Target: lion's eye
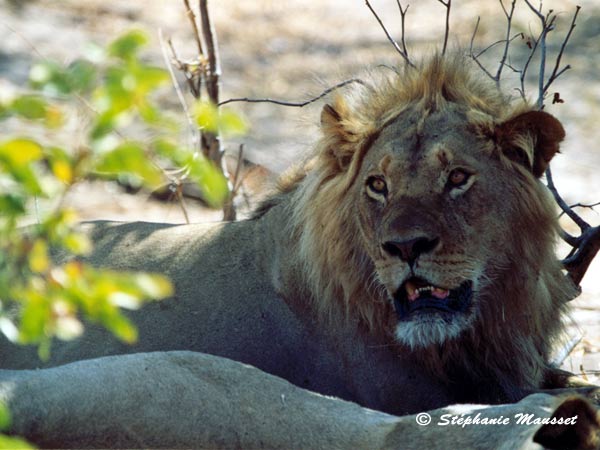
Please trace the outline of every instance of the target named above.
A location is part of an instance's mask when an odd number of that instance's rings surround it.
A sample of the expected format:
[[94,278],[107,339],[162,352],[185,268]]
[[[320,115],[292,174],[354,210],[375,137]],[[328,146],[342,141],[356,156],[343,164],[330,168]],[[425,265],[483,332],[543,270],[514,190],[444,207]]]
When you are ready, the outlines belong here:
[[463,170],[461,169],[455,169],[450,172],[448,179],[449,185],[453,188],[457,188],[462,186],[466,184],[469,179],[471,175]]
[[387,186],[386,182],[382,179],[378,177],[370,177],[367,181],[367,185],[370,190],[375,193],[381,195],[386,195],[387,193]]

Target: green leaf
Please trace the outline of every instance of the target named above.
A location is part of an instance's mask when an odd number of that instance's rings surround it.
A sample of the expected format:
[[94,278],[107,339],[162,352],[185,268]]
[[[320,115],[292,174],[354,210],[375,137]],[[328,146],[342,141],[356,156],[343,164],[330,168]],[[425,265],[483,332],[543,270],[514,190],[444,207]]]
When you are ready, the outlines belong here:
[[132,344],[136,342],[138,338],[138,334],[137,330],[133,324],[124,316],[120,314],[116,314],[108,320],[101,323],[114,334],[116,337],[127,343]]
[[148,158],[143,148],[137,143],[130,142],[121,145],[101,155],[100,159],[96,165],[96,171],[114,175],[124,174],[128,174],[137,176],[143,180],[145,184],[151,187],[158,187],[163,181],[163,177],[162,173]]
[[14,193],[9,193],[5,194],[0,194],[0,210],[4,216],[18,216],[24,214],[26,211],[26,199],[23,197]]
[[56,62],[50,61],[43,61],[32,66],[29,77],[31,86],[53,95],[60,94],[70,94],[74,92],[83,92],[90,89],[96,78],[96,73],[98,69],[89,61],[79,59],[74,61],[66,68]]
[[180,166],[184,164],[186,159],[192,152],[184,150],[176,144],[166,139],[158,139],[152,142],[152,148],[156,154],[160,156],[168,159],[174,162],[176,166]]
[[217,133],[219,128],[218,110],[216,106],[209,102],[205,101],[197,102],[194,108],[194,114],[197,124],[200,128],[210,132]]
[[13,139],[11,140],[0,143],[0,159],[1,159],[14,167],[23,167],[35,161],[40,160],[43,154],[41,145],[31,139]]
[[153,299],[163,299],[172,296],[174,291],[173,286],[169,280],[169,279],[161,275],[155,274],[141,273],[134,276],[134,279],[137,286],[141,291],[143,296]]
[[25,441],[19,438],[11,437],[0,435],[0,449],[23,450],[32,450],[35,448]]
[[112,111],[108,111],[108,112],[101,114],[97,119],[90,132],[90,138],[92,141],[96,141],[104,137],[110,133],[115,130],[116,115]]
[[241,117],[232,111],[224,108],[219,108],[207,101],[199,101],[194,108],[194,115],[197,123],[200,128],[206,131],[214,133],[221,133],[230,135],[241,134],[247,132],[247,125]]
[[10,106],[12,112],[24,118],[33,120],[45,118],[48,106],[47,102],[42,97],[33,95],[23,95],[13,100]]
[[92,244],[88,237],[84,235],[76,233],[70,233],[63,239],[62,243],[65,248],[72,253],[76,255],[84,255],[90,252],[92,248]]
[[71,88],[67,77],[62,66],[52,61],[43,61],[32,66],[29,76],[29,80],[32,87],[43,91],[52,95],[61,94],[67,94],[71,92]]
[[222,205],[229,196],[229,189],[227,180],[221,171],[210,161],[201,155],[197,155],[188,159],[187,164],[190,178],[195,181],[203,193],[204,198],[212,207],[216,208]]
[[42,239],[37,239],[34,243],[28,256],[30,270],[35,273],[41,273],[47,271],[50,265],[47,243]]
[[125,60],[133,58],[139,49],[147,43],[148,39],[145,33],[140,30],[132,30],[121,36],[112,42],[108,47],[108,51],[109,55]]
[[145,94],[167,83],[170,79],[167,71],[161,68],[147,65],[141,65],[132,67],[131,69],[136,79],[138,87],[138,93]]
[[19,329],[20,334],[19,338],[20,342],[26,344],[39,342],[44,336],[46,328],[46,324],[50,323],[51,319],[51,312],[48,304],[40,294],[31,289],[27,289],[16,296],[20,298],[23,307],[21,314]]
[[67,67],[66,74],[70,89],[77,92],[84,92],[90,90],[96,80],[96,74],[98,69],[94,64],[89,61],[80,59],[74,61]]
[[248,129],[246,122],[237,114],[227,109],[221,108],[220,117],[219,123],[221,132],[225,135],[238,135],[245,134]]
[[0,102],[0,121],[10,116],[10,112],[9,111],[8,106]]
[[31,164],[41,159],[42,155],[42,148],[37,142],[27,139],[14,139],[0,143],[0,170],[4,165],[5,169],[4,172],[9,174],[17,183],[21,184],[25,191],[31,195],[42,195],[43,191]]
[[213,207],[220,207],[229,196],[229,189],[228,182],[220,169],[214,166],[214,164],[201,154],[196,154],[190,150],[180,147],[169,141],[164,139],[160,139],[153,142],[152,148],[161,156],[171,160],[176,166],[183,167],[188,169],[190,179],[195,182],[202,191],[205,200]]
[[10,413],[6,405],[0,402],[0,430],[5,430],[10,426],[11,422],[11,418]]
[[66,184],[72,183],[74,179],[74,163],[70,155],[64,150],[58,147],[52,147],[46,150],[46,155],[51,168],[52,172],[56,178]]
[[9,106],[8,111],[25,119],[32,120],[44,120],[47,127],[55,128],[61,125],[63,121],[62,112],[57,106],[49,104],[44,98],[34,95],[23,95],[13,100]]

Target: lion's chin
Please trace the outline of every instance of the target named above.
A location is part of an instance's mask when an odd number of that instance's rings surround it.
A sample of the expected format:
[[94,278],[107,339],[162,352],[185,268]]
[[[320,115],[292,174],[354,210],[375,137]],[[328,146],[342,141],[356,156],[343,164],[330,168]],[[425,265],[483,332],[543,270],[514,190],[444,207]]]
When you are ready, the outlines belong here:
[[428,347],[434,345],[440,345],[459,336],[463,330],[468,329],[472,321],[472,316],[463,314],[457,315],[453,314],[450,318],[447,314],[436,314],[420,315],[413,318],[411,320],[399,321],[396,326],[395,335],[397,341],[413,349]]
[[420,348],[443,343],[448,340],[455,338],[465,329],[471,325],[472,317],[473,284],[470,280],[453,289],[445,289],[437,287],[420,278],[413,277],[405,282],[394,296],[394,304],[398,319],[395,334],[398,341],[412,348]]

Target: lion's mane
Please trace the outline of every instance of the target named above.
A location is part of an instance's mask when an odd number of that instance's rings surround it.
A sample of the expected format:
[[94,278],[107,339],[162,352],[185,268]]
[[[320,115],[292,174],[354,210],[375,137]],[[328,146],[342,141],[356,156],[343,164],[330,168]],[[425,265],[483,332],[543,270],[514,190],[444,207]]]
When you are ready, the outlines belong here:
[[[482,136],[492,135],[493,125],[533,108],[526,103],[509,98],[476,72],[464,58],[436,56],[420,64],[418,69],[408,68],[400,72],[370,74],[370,79],[335,97],[333,110],[337,116],[335,121],[321,120],[322,135],[309,162],[283,177],[279,192],[259,210],[259,215],[280,201],[288,204],[290,234],[297,239],[305,280],[312,288],[314,304],[324,320],[347,322],[367,332],[391,336],[394,316],[391,303],[376,276],[372,262],[361,244],[364,238],[357,223],[356,200],[348,192],[373,141],[388,122],[410,106],[418,105],[417,111],[439,110],[451,102],[466,106],[469,112],[467,126],[477,130]],[[505,164],[514,166],[516,176],[506,180],[519,195],[519,200],[508,199],[505,207],[509,209],[514,234],[486,251],[495,252],[501,247],[509,247],[508,258],[500,259],[485,269],[486,283],[478,293],[480,306],[478,317],[470,329],[440,347],[420,349],[422,363],[444,377],[455,368],[460,373],[468,373],[479,379],[488,376],[496,377],[501,385],[508,377],[523,386],[540,386],[551,345],[562,335],[561,318],[574,291],[562,275],[554,250],[558,227],[554,205],[543,185],[522,167],[509,158],[499,156]],[[506,137],[524,150],[532,163],[534,144],[533,139],[523,135]],[[481,152],[499,152],[495,136]],[[485,233],[494,223],[476,223],[476,233]]]

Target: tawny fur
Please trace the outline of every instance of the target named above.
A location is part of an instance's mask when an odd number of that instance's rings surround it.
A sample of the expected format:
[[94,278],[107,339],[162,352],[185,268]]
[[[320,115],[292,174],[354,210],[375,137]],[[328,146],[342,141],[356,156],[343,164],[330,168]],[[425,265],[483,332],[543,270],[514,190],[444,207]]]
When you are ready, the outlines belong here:
[[[504,156],[503,138],[494,136],[497,125],[534,108],[521,101],[515,101],[500,92],[489,80],[484,80],[462,57],[445,58],[436,56],[416,70],[409,68],[397,75],[390,71],[376,76],[368,83],[336,97],[332,105],[340,120],[322,121],[322,134],[308,168],[296,168],[285,176],[280,186],[280,196],[287,199],[291,219],[289,232],[299,241],[299,258],[303,261],[304,275],[314,291],[315,306],[324,320],[334,323],[341,320],[361,326],[373,333],[393,334],[393,312],[389,297],[378,281],[372,261],[366,253],[356,214],[356,199],[347,194],[369,150],[370,143],[388,123],[409,107],[415,107],[424,118],[433,111],[443,111],[451,102],[467,108],[469,121],[465,125],[489,140],[480,152],[497,155],[504,165],[513,169],[516,176],[504,180],[517,195],[506,199],[505,209],[509,211],[514,233],[496,245],[510,248],[505,254],[518,256],[518,260],[498,259],[497,264],[485,268],[484,282],[478,293],[479,314],[469,331],[437,347],[421,350],[423,363],[440,376],[447,375],[449,365],[462,368],[476,377],[495,376],[502,382],[509,372],[522,386],[539,386],[551,346],[561,337],[562,327],[560,318],[566,310],[566,302],[574,296],[573,288],[561,275],[561,267],[555,256],[554,249],[558,228],[554,205],[542,184],[523,166]],[[528,164],[533,165],[535,137],[528,134],[510,135],[511,144],[524,154]],[[475,225],[475,233],[486,233],[497,224],[481,222]],[[492,254],[499,250],[493,247],[486,250]],[[277,203],[275,194],[271,201]]]
[[[460,57],[435,57],[397,74],[387,69],[340,95],[322,110],[322,135],[308,164],[297,167],[282,179],[280,189],[261,206],[251,220],[230,223],[179,225],[140,223],[95,223],[81,226],[95,244],[87,260],[92,265],[165,274],[174,282],[176,295],[160,303],[149,303],[127,315],[138,328],[140,339],[135,345],[125,346],[98,325],[86,324],[84,336],[72,342],[53,342],[51,360],[40,363],[34,349],[18,347],[0,338],[0,366],[12,369],[49,367],[94,357],[130,353],[182,350],[207,353],[240,361],[318,393],[335,396],[393,414],[408,414],[459,402],[513,402],[542,387],[551,347],[562,334],[561,319],[574,292],[553,252],[558,224],[552,201],[539,178],[565,134],[557,119],[519,100],[513,102]],[[397,317],[392,300],[409,277],[421,277],[433,285],[450,290],[472,281],[475,291],[468,309],[460,312],[444,312],[432,307],[408,317]],[[414,239],[416,231],[437,239],[439,244],[419,256],[417,268],[385,251],[385,242]],[[472,170],[470,182],[458,190],[448,184],[455,167]],[[373,171],[387,183],[386,196],[367,194]]]

